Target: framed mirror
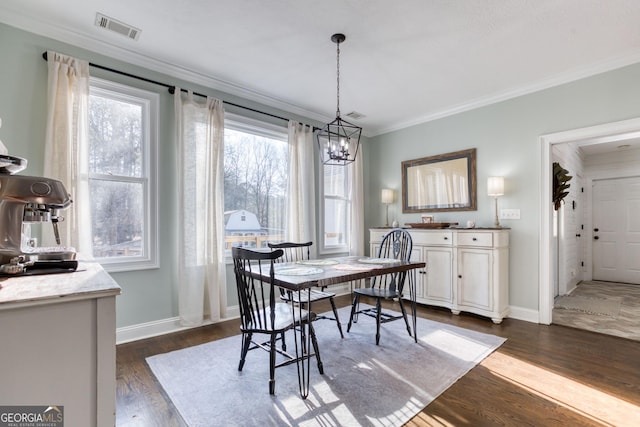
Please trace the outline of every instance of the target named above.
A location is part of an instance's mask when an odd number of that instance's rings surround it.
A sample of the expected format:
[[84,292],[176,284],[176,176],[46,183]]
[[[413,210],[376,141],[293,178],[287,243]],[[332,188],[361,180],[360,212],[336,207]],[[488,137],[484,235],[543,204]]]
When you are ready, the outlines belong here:
[[403,213],[411,213],[449,211],[471,211],[477,209],[476,177],[476,148],[412,160],[402,161],[402,193]]

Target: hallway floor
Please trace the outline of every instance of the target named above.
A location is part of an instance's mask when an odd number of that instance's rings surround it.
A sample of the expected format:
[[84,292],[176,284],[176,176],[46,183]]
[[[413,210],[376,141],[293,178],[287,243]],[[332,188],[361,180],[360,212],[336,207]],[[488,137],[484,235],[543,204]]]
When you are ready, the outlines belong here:
[[578,310],[554,307],[552,324],[562,325],[640,341],[640,285],[595,281],[585,281],[580,283],[570,295],[575,296],[598,299],[622,299],[619,312],[616,316],[584,313]]

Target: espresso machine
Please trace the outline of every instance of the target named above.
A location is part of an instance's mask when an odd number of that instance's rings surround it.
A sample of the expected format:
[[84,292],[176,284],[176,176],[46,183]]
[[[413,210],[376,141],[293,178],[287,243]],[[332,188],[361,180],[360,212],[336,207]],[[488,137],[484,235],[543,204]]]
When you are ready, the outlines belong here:
[[[61,181],[49,178],[20,175],[14,175],[26,167],[26,160],[18,157],[0,154],[0,275],[6,276],[60,273],[75,271],[78,265],[75,249],[62,246],[57,223],[65,218],[60,216],[60,211],[69,207],[72,201]],[[33,245],[34,240],[30,238],[31,224],[51,222],[57,246],[41,247]]]

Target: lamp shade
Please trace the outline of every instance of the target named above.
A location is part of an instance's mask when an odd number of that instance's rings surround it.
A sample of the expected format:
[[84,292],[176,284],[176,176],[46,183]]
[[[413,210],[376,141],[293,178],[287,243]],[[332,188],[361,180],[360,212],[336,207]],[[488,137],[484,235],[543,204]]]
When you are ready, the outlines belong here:
[[504,195],[504,177],[498,176],[488,177],[487,186],[487,192],[489,196],[493,196],[495,197]]
[[389,204],[393,203],[394,194],[393,190],[389,189],[382,189],[381,194],[381,202],[384,204]]

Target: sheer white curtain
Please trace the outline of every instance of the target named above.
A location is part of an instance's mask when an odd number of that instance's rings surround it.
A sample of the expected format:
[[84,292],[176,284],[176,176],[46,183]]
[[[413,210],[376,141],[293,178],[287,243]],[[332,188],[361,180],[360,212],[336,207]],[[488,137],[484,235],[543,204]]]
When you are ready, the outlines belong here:
[[289,196],[287,214],[287,224],[286,237],[287,241],[299,242],[314,241],[312,248],[312,257],[315,257],[317,244],[315,241],[316,235],[315,206],[314,154],[313,131],[312,127],[291,120],[288,125],[289,161]]
[[[89,66],[88,62],[50,51],[47,53],[48,63],[48,104],[45,145],[44,175],[61,181],[70,194],[73,201],[70,207],[60,214],[66,219],[58,223],[62,244],[73,247],[79,252],[92,254],[88,173],[88,154]],[[54,245],[53,234],[43,234],[43,245]]]
[[[355,161],[348,165],[351,180],[350,193],[351,205],[350,247],[349,251],[350,255],[364,255],[364,244],[365,240],[364,229],[364,198],[363,175],[363,155],[361,146],[360,152]],[[375,254],[370,255],[375,257]]]
[[186,96],[176,87],[174,104],[175,108],[176,133],[179,186],[179,252],[178,267],[179,309],[180,323],[185,326],[195,326],[201,324],[205,314],[204,309],[207,302],[211,320],[218,320],[225,315],[226,299],[226,278],[224,244],[224,184],[223,180],[224,172],[223,156],[224,150],[224,113],[222,101],[207,97],[205,104],[195,102],[191,91]]

